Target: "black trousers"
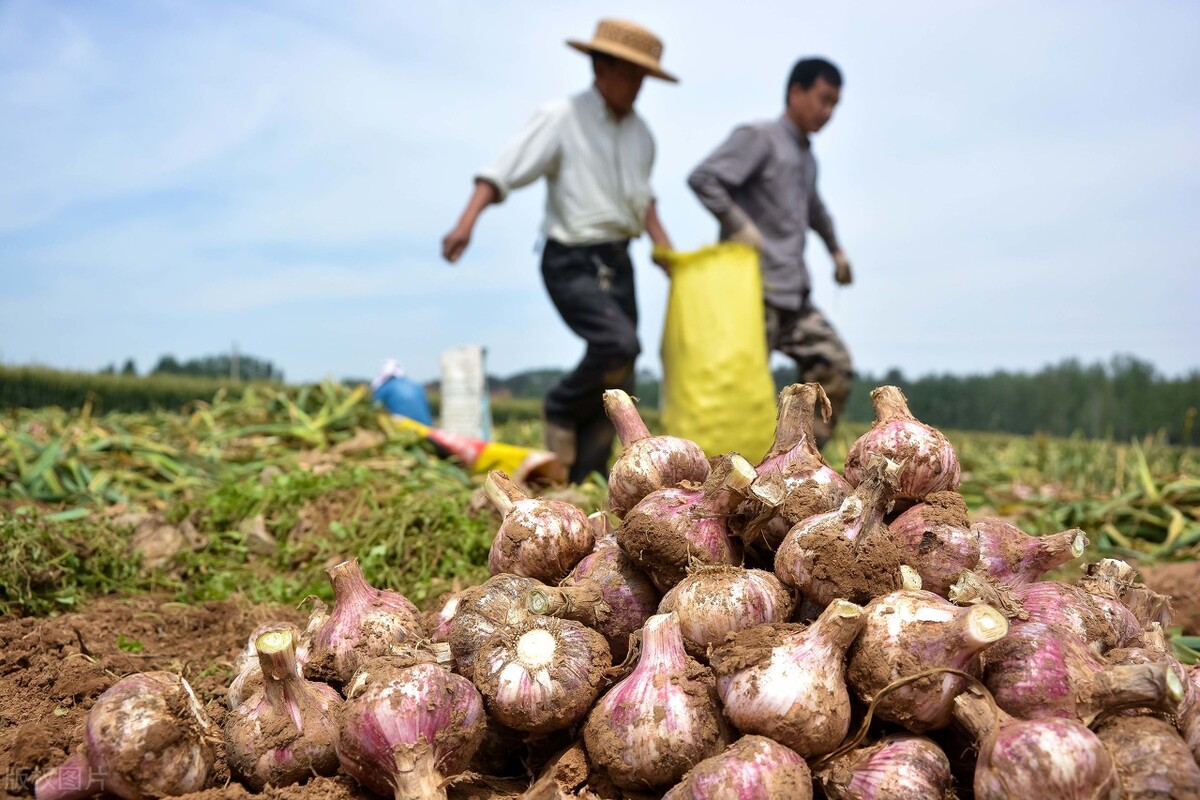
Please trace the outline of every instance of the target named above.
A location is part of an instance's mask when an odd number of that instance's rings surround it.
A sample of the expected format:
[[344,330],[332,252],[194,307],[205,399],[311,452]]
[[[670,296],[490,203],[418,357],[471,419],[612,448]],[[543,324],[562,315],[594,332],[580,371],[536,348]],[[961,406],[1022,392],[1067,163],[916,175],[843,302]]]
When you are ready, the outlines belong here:
[[634,365],[640,349],[637,333],[637,309],[632,265],[628,253],[628,240],[592,245],[566,245],[550,240],[545,245],[541,265],[544,282],[551,299],[565,323],[586,342],[586,350],[580,363],[546,394],[544,409],[547,421],[576,431],[576,459],[568,474],[572,482],[580,482],[593,472],[607,473],[615,432],[604,411],[602,394],[605,389],[620,388],[632,393],[634,389]]

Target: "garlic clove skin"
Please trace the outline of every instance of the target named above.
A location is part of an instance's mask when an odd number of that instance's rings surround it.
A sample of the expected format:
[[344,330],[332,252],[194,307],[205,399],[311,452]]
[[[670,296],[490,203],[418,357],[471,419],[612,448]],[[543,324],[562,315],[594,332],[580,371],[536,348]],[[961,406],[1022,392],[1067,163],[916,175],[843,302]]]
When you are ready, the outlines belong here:
[[768,736],[806,758],[831,752],[843,741],[849,729],[851,706],[845,679],[845,652],[865,623],[863,607],[836,599],[807,630],[795,625],[762,625],[734,635],[712,653],[713,668],[717,676],[717,687],[728,718],[742,733]]
[[700,762],[689,771],[680,782],[663,796],[663,800],[775,800],[782,797],[791,800],[812,800],[812,776],[805,761],[788,748],[766,737],[747,735],[730,745],[724,752]]
[[604,694],[592,709],[583,728],[584,741],[590,761],[622,789],[641,789],[670,786],[679,780],[691,766],[721,751],[729,741],[708,672],[686,656],[677,614],[653,615],[643,628],[642,651],[634,671]]
[[491,471],[485,481],[485,492],[503,516],[503,522],[494,538],[489,552],[488,563],[491,575],[512,574],[531,578],[554,585],[562,580],[581,559],[591,552],[594,546],[594,528],[586,514],[571,504],[562,501],[537,499],[526,496],[503,471]]
[[702,483],[709,475],[710,467],[703,450],[691,440],[670,436],[651,436],[628,394],[621,389],[609,389],[602,394],[606,413],[621,439],[623,451],[614,463],[609,476],[609,507],[618,518],[623,518],[630,509],[652,492],[676,486],[684,482]]
[[857,748],[831,760],[818,771],[818,777],[828,800],[937,800],[952,795],[953,778],[948,757],[932,740],[922,736],[902,734],[887,737],[869,746]]
[[214,755],[208,741],[210,724],[190,685],[181,677],[163,670],[127,675],[99,696],[89,712],[85,724],[86,740],[82,748],[54,770],[38,779],[34,789],[37,800],[70,800],[89,796],[104,791],[128,800],[186,794],[203,789],[214,766]]
[[762,623],[785,622],[792,614],[795,603],[790,591],[774,574],[761,570],[738,567],[698,567],[692,571],[664,597],[658,608],[659,613],[677,612],[688,655],[705,663],[709,646],[719,644],[727,635]]
[[845,478],[855,487],[863,481],[867,464],[872,456],[883,456],[902,465],[896,498],[919,500],[934,492],[957,489],[961,481],[961,467],[949,440],[938,430],[917,420],[908,409],[907,401],[900,389],[894,386],[881,386],[872,391],[871,398],[876,414],[874,425],[852,445],[847,455],[844,472]]
[[474,755],[484,735],[485,717],[482,700],[473,683],[435,664],[426,662],[403,667],[402,662],[384,657],[367,661],[348,683],[337,750],[341,767],[354,779],[376,793],[402,800],[446,799],[443,779],[463,771]]
[[606,642],[601,634],[576,622],[534,615],[516,615],[516,619],[498,630],[477,653],[474,683],[484,697],[486,708],[495,720],[513,729],[540,735],[571,727],[581,721],[593,704],[605,672],[611,665],[611,655]]
[[343,698],[327,684],[311,682],[300,677],[291,626],[263,631],[255,642],[263,683],[261,688],[227,716],[224,731],[226,757],[232,774],[257,792],[268,784],[276,787],[304,782],[313,775],[334,775],[339,768],[335,747],[338,731],[337,714]]

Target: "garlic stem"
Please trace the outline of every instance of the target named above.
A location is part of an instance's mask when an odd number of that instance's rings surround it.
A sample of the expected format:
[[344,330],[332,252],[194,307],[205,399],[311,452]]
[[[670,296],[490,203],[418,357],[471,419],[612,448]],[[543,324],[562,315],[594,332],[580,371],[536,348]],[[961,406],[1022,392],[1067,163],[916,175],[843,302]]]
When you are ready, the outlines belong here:
[[503,471],[494,470],[489,472],[484,484],[485,493],[499,511],[503,517],[508,517],[517,501],[529,499]]
[[634,442],[650,437],[650,432],[638,412],[631,398],[625,391],[618,389],[610,389],[603,392],[602,398],[606,414],[612,423],[618,434],[623,446],[627,447]]

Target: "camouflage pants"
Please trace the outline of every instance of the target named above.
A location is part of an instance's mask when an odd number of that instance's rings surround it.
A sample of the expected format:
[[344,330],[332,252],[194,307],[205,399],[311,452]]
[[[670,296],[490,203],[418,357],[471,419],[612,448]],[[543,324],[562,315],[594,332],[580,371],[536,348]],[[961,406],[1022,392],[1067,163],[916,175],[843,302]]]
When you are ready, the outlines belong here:
[[853,382],[853,367],[848,349],[832,325],[816,307],[806,301],[799,310],[781,309],[766,303],[765,310],[766,333],[769,350],[781,352],[793,359],[797,365],[799,382],[815,382],[821,384],[831,403],[833,411],[828,424],[818,417],[815,421],[815,433],[818,444],[823,445],[832,435],[837,422],[846,405]]

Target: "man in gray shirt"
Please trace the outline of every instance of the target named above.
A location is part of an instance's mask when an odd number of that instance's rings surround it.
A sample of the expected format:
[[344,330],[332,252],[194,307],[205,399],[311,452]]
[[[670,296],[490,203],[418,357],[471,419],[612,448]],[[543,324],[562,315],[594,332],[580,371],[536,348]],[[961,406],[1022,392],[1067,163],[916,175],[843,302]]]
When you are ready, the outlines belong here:
[[817,191],[817,169],[809,138],[828,122],[840,97],[842,77],[835,65],[823,59],[803,59],[796,63],[787,82],[784,113],[777,119],[740,126],[692,172],[687,181],[700,200],[720,222],[720,239],[747,243],[760,251],[766,310],[765,321],[769,349],[781,351],[796,361],[800,381],[821,383],[830,399],[833,411],[830,422],[816,421],[816,434],[819,445],[828,440],[848,399],[854,373],[849,353],[838,333],[810,300],[810,279],[804,259],[806,232],[810,226],[822,237],[835,262],[835,281],[846,286],[852,282],[850,263],[838,243],[831,218]]

